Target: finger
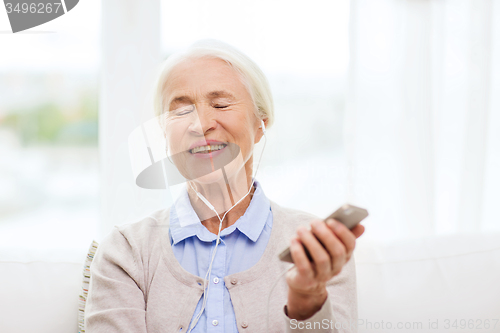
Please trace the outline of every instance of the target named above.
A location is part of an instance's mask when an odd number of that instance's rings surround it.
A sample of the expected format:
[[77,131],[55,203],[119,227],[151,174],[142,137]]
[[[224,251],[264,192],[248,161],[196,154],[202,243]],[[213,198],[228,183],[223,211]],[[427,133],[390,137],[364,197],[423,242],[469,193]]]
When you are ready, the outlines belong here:
[[311,230],[308,230],[304,227],[300,227],[298,230],[299,237],[301,241],[306,247],[311,255],[313,259],[316,276],[320,281],[326,281],[331,275],[332,265],[330,256],[326,249],[325,249],[314,235]]
[[364,233],[365,229],[365,227],[363,225],[359,224],[352,229],[351,228],[351,232],[356,236],[354,237],[358,238]]
[[330,258],[331,266],[331,270],[327,278],[330,279],[332,275],[337,275],[341,270],[343,266],[347,261],[347,251],[345,246],[342,242],[328,226],[323,222],[320,224],[315,224],[313,227],[317,233],[318,237],[326,248],[329,254]]
[[346,254],[346,262],[349,260],[355,247],[356,238],[354,234],[344,225],[338,221],[330,218],[327,222],[328,227],[333,231],[338,238],[343,244],[345,248]]
[[314,224],[313,227],[314,232],[326,248],[330,256],[330,259],[332,263],[332,270],[337,271],[347,262],[347,250],[344,244],[331,229],[326,223],[322,222],[319,224]]
[[302,243],[296,238],[291,239],[290,252],[294,263],[300,275],[308,277],[313,275],[314,273],[311,263],[308,258],[304,250]]

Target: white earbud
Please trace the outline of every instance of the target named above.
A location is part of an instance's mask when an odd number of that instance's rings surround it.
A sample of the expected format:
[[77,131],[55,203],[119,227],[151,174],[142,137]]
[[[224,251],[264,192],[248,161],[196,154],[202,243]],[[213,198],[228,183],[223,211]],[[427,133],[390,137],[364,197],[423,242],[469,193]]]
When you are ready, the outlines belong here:
[[261,126],[258,128],[262,128],[264,135],[266,133],[265,124],[263,120],[261,118]]

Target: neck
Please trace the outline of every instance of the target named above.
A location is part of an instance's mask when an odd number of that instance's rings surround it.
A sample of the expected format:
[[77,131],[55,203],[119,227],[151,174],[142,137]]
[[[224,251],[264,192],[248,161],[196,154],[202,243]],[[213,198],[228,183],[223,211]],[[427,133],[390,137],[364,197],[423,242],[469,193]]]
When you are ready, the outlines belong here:
[[[214,207],[221,219],[227,211],[227,213],[222,222],[221,230],[233,225],[245,212],[249,205],[255,189],[252,185],[252,158],[245,165],[245,167],[241,169],[234,175],[230,176],[223,170],[218,170],[221,174],[219,181],[208,184],[193,182],[187,185],[188,194],[193,208],[200,219],[201,222],[211,233],[218,234],[220,222],[219,217],[198,197],[197,192],[203,195]],[[234,205],[239,201],[238,205]],[[250,192],[247,196],[250,188]]]

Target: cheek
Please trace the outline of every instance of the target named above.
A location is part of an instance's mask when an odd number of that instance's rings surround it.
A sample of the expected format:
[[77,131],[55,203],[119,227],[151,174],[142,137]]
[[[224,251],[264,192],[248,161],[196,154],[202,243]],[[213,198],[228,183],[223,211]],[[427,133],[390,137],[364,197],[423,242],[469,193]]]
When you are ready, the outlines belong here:
[[247,131],[243,133],[242,133],[238,141],[241,149],[244,154],[244,155],[248,155],[252,153],[254,144],[254,138],[249,129],[244,129]]
[[253,149],[253,147],[255,139],[255,135],[253,127],[247,119],[246,119],[242,121],[241,125],[236,133],[237,137],[237,141],[241,147],[244,153],[250,153]]
[[166,138],[167,142],[168,150],[172,152],[173,153],[179,152],[181,150],[184,133],[179,127],[175,127],[175,130],[171,129],[168,129]]
[[191,119],[187,118],[180,118],[172,117],[166,121],[165,126],[166,131],[170,137],[176,137],[183,136],[186,132],[188,129],[191,123]]

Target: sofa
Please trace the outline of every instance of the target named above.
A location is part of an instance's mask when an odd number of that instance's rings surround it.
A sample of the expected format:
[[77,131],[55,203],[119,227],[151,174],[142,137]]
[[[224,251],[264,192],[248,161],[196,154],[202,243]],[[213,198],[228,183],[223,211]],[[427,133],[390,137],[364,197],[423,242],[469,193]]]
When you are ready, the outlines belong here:
[[[359,332],[486,332],[500,332],[500,233],[480,233],[476,234],[439,236],[398,241],[381,241],[359,238],[354,256],[357,269],[359,321],[351,324],[357,326]],[[0,333],[60,333],[79,332],[78,307],[82,292],[82,281],[86,272],[84,268],[90,248],[74,249],[46,249],[38,250],[0,248],[0,280],[2,288],[0,292]]]

